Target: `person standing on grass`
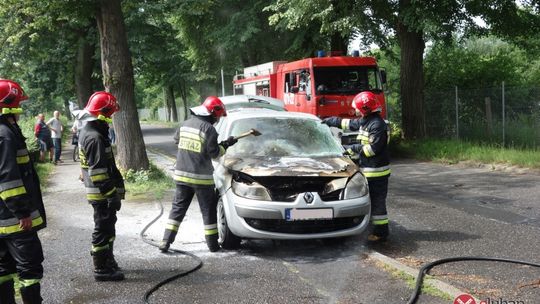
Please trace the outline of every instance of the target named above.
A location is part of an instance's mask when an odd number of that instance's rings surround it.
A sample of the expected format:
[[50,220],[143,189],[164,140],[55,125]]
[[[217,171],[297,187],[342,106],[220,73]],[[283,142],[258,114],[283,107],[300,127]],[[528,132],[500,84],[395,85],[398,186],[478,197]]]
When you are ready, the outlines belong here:
[[34,132],[36,138],[40,147],[40,161],[43,162],[45,161],[45,154],[49,151],[49,158],[52,163],[53,161],[53,145],[51,135],[51,131],[45,122],[45,115],[41,113],[37,115],[37,121],[35,125]]
[[57,164],[58,162],[62,162],[60,158],[61,157],[62,141],[62,137],[63,127],[62,123],[59,118],[60,115],[60,111],[54,111],[53,118],[50,119],[46,124],[51,131],[51,136],[54,147],[54,164]]

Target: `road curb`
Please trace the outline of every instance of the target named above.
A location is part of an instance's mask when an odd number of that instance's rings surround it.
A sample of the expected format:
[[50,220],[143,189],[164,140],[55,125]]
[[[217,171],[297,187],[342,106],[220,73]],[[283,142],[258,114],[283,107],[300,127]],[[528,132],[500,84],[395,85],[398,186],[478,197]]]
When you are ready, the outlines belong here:
[[[405,273],[415,278],[415,283],[420,269],[415,269],[404,264],[395,259],[392,258],[375,251],[369,251],[367,254],[368,257]],[[424,277],[424,284],[429,284],[434,287],[440,291],[449,295],[452,299],[456,299],[459,295],[469,294],[449,284],[433,278],[434,277]],[[480,300],[473,296],[474,300],[478,303],[480,303]]]

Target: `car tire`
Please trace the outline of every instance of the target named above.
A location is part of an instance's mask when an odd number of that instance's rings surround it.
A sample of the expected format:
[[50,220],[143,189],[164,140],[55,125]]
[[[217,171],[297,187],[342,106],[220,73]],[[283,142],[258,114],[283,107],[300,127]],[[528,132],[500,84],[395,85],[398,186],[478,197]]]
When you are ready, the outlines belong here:
[[241,238],[233,234],[230,230],[228,226],[227,220],[225,215],[224,206],[222,199],[220,198],[218,202],[217,209],[217,213],[218,235],[219,235],[218,242],[223,249],[236,249],[240,246]]

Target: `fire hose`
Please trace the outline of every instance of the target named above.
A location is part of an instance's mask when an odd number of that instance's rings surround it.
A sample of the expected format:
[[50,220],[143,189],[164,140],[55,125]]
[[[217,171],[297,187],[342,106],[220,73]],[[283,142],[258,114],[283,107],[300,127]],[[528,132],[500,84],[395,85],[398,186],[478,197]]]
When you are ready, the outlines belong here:
[[[186,251],[169,248],[168,252],[174,252],[172,253],[186,255],[193,258],[197,262],[196,266],[188,270],[179,272],[174,275],[167,278],[161,281],[156,284],[151,288],[145,292],[143,299],[144,303],[150,303],[149,300],[150,296],[162,286],[171,282],[177,279],[188,275],[193,272],[197,271],[199,269],[203,266],[203,262],[201,258],[191,253]],[[160,209],[160,213],[142,229],[139,235],[142,241],[152,246],[157,247],[160,245],[150,240],[145,238],[145,233],[151,225],[152,226],[163,214],[164,210],[163,205],[160,200],[159,205]]]

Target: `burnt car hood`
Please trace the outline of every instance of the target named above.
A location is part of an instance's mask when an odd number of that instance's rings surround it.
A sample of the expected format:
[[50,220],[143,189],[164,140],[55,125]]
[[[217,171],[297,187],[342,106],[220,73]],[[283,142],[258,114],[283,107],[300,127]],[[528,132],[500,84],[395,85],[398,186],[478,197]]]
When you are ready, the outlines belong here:
[[270,158],[246,158],[224,157],[223,165],[230,170],[237,171],[253,176],[315,176],[338,177],[349,177],[355,174],[358,170],[357,166],[347,157],[333,157],[311,158],[292,157]]

